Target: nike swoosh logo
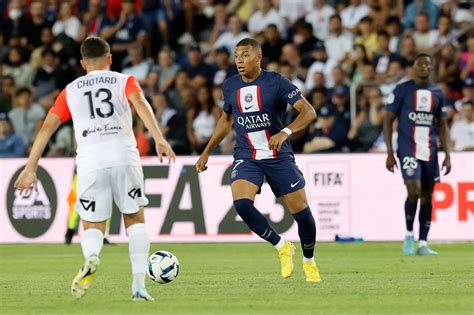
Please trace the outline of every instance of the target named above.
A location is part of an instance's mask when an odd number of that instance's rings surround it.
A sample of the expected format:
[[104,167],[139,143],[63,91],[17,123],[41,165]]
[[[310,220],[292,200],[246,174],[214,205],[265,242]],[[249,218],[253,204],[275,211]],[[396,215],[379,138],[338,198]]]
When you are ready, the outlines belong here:
[[293,188],[302,180],[300,180],[295,183],[290,184],[291,188]]
[[245,110],[248,110],[254,106],[248,106],[250,107],[245,107]]

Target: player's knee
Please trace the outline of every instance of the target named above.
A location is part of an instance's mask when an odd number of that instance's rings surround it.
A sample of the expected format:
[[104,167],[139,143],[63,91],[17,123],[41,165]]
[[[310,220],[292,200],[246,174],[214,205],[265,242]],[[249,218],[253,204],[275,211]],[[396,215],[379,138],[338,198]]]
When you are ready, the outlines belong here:
[[423,204],[427,204],[432,202],[432,196],[430,195],[426,195],[422,194],[420,197],[420,202]]
[[408,190],[408,200],[410,200],[412,202],[416,202],[420,199],[421,195],[421,193],[420,189],[416,187],[413,187]]
[[234,200],[234,206],[238,214],[243,218],[245,218],[250,211],[254,208],[254,203],[252,200],[248,199],[237,199],[239,200]]

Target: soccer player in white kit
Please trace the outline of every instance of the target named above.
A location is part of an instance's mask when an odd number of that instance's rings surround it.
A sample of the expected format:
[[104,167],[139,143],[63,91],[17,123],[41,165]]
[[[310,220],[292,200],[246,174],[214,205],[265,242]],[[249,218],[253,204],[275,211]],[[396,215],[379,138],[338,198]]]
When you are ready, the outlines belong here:
[[77,156],[76,160],[78,176],[75,210],[81,217],[84,231],[80,240],[85,262],[73,280],[71,288],[72,295],[78,298],[82,297],[91,285],[93,276],[99,266],[99,255],[102,248],[107,219],[111,217],[112,201],[113,199],[122,213],[129,240],[129,253],[132,269],[132,299],[150,301],[154,300],[145,289],[146,267],[150,243],[145,224],[143,207],[147,205],[148,201],[144,194],[144,179],[132,126],[132,116],[130,102],[154,138],[160,163],[165,155],[171,162],[175,160],[175,154],[161,133],[150,105],[146,100],[135,77],[110,71],[112,60],[109,44],[99,37],[88,37],[81,45],[81,64],[88,74],[73,81],[59,94],[34,142],[27,164],[15,183],[15,187],[20,190],[20,194],[28,193],[32,187],[37,191],[37,181],[36,172],[39,160],[52,135],[62,123],[72,117],[77,145]]

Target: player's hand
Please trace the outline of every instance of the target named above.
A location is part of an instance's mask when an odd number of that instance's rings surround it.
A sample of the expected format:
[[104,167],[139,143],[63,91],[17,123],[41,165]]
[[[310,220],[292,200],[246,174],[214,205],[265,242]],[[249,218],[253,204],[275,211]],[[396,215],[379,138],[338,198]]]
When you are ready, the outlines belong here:
[[287,140],[288,136],[285,132],[281,131],[279,133],[275,134],[270,138],[269,142],[269,146],[268,146],[270,150],[277,149],[275,150],[280,151],[283,143],[284,143],[285,140]]
[[30,191],[31,188],[33,187],[36,192],[38,191],[37,184],[37,178],[36,173],[31,171],[27,171],[25,168],[20,174],[16,181],[15,182],[14,187],[20,191],[20,195],[24,195],[22,194],[28,195]]
[[451,169],[451,163],[450,158],[448,155],[444,160],[442,165],[442,169],[445,169],[444,175],[446,175],[450,173]]
[[175,161],[176,156],[173,150],[169,144],[166,140],[161,140],[156,142],[156,151],[160,161],[160,163],[163,163],[163,156],[167,156],[169,161],[168,162],[170,163]]
[[206,165],[208,161],[209,155],[205,153],[202,153],[195,165],[196,169],[197,172],[200,173],[208,169]]
[[386,162],[386,167],[390,172],[394,173],[395,168],[398,168],[398,166],[395,158],[393,154],[389,154],[387,157]]

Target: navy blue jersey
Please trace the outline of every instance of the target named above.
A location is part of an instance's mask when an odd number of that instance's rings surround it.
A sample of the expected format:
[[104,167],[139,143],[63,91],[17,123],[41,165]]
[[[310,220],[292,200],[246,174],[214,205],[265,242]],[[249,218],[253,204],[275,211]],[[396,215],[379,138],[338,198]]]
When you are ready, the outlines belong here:
[[410,156],[423,161],[430,161],[437,153],[437,144],[438,120],[446,115],[443,107],[445,103],[443,94],[439,88],[432,84],[425,87],[418,86],[413,79],[400,84],[396,87],[392,95],[389,96],[387,109],[397,115],[398,121],[398,156]]
[[268,145],[270,137],[279,132],[285,127],[284,124],[287,104],[293,105],[298,100],[302,97],[299,89],[288,80],[277,73],[261,70],[261,74],[253,82],[247,83],[243,81],[240,75],[236,75],[228,79],[223,83],[224,111],[228,114],[233,114],[234,120],[234,127],[236,131],[236,144],[234,156],[237,159],[242,159],[249,158],[258,160],[265,159],[274,159],[288,156],[293,154],[290,144],[288,140],[284,142],[280,151],[273,150],[269,150]]

